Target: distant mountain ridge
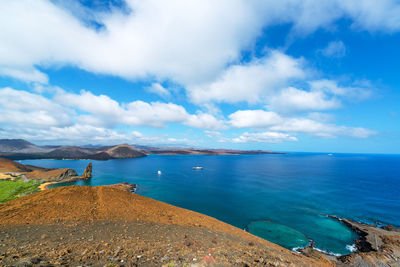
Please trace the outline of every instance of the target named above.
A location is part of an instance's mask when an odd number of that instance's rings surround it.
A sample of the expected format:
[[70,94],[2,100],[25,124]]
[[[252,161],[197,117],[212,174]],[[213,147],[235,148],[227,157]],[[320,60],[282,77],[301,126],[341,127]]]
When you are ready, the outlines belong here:
[[9,152],[16,153],[43,153],[49,151],[49,149],[44,147],[40,147],[35,145],[34,144],[22,139],[0,139],[0,152],[11,153]]
[[119,145],[108,147],[96,147],[64,146],[37,146],[25,140],[19,139],[0,139],[0,156],[11,159],[88,159],[103,160],[125,158],[134,158],[147,156],[143,151],[127,144]]
[[250,150],[210,149],[183,148],[157,147],[137,145],[133,146],[129,144],[123,144],[111,146],[97,146],[93,145],[77,146],[39,146],[22,139],[0,139],[0,157],[3,157],[16,160],[27,159],[86,159],[101,160],[146,157],[147,154],[170,155],[232,155],[255,154],[281,154],[283,153],[269,151],[255,150]]

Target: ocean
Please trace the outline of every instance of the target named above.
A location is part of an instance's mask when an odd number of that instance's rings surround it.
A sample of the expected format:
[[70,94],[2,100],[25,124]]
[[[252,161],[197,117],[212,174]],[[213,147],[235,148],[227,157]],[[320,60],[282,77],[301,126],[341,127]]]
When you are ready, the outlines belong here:
[[[333,215],[373,224],[391,224],[400,227],[400,155],[336,154],[332,155],[313,153],[289,153],[285,154],[211,156],[187,155],[150,155],[144,158],[111,160],[105,161],[73,160],[25,160],[21,163],[46,167],[63,168],[72,168],[81,174],[89,162],[93,162],[93,178],[87,181],[78,181],[71,184],[95,186],[125,182],[138,184],[137,194],[149,197],[211,216],[238,227],[289,249],[306,246],[312,240],[317,248],[326,252],[343,255],[351,253],[356,235],[341,223],[326,216]],[[202,166],[204,170],[192,170],[193,166]]]

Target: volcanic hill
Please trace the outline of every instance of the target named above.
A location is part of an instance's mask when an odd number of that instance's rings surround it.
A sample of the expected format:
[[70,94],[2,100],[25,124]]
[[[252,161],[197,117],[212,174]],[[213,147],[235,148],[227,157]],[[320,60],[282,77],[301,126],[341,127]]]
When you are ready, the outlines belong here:
[[229,265],[244,266],[334,266],[331,262],[324,258],[316,259],[297,254],[213,218],[122,190],[118,187],[102,186],[97,187],[77,186],[71,186],[50,189],[11,201],[0,206],[0,264],[11,265],[75,265],[144,266],[188,266],[195,264],[194,266],[225,266]]

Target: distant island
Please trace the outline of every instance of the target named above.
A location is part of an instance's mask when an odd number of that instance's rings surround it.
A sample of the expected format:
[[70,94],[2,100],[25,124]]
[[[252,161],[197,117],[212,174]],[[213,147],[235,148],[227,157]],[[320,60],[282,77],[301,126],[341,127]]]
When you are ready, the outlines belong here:
[[128,158],[135,158],[144,157],[150,154],[163,155],[229,155],[274,154],[284,154],[279,152],[256,150],[241,150],[219,149],[176,148],[158,147],[136,145],[122,144],[111,146],[94,146],[90,145],[84,146],[59,146],[55,145],[47,146],[39,146],[22,139],[0,139],[0,157],[16,160],[31,159],[83,159],[102,160]]

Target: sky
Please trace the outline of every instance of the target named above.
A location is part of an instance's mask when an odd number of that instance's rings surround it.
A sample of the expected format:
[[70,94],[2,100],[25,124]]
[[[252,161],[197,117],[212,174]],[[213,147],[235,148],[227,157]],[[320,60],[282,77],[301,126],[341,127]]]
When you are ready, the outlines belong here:
[[366,153],[400,153],[400,1],[394,0],[217,0],[2,0],[0,4],[0,138],[22,138],[37,144],[62,144],[71,145],[128,143],[132,144],[166,146],[186,146],[204,148],[256,149],[280,151]]

